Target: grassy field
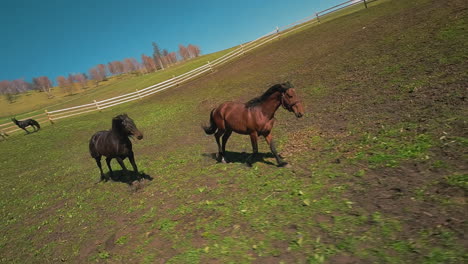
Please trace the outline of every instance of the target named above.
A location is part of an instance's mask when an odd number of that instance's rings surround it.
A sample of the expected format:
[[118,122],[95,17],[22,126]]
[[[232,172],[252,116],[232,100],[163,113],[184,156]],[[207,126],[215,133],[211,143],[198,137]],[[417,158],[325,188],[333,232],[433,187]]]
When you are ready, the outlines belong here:
[[70,95],[65,91],[57,86],[52,89],[53,98],[49,99],[46,93],[35,91],[30,91],[19,95],[14,103],[9,103],[5,97],[0,97],[0,123],[9,122],[10,117],[14,115],[23,116],[30,116],[39,113],[43,113],[45,109],[50,111],[78,105],[91,103],[94,100],[101,100],[128,93],[133,92],[137,89],[141,89],[169,79],[199,67],[231,51],[236,47],[229,49],[214,53],[201,56],[171,67],[162,71],[137,76],[134,74],[124,74],[108,78],[108,80],[100,82],[97,87],[91,80],[88,87],[83,89],[76,87],[74,95]]
[[[1,142],[0,211],[0,262],[12,263],[312,263],[463,263],[468,261],[466,233],[466,194],[468,190],[466,97],[468,40],[465,33],[467,12],[465,1],[392,0],[372,4],[368,9],[345,15],[283,38],[233,62],[202,78],[135,103],[123,105],[101,112],[64,120],[30,135],[19,134]],[[228,144],[228,164],[215,163],[214,154],[217,148],[213,136],[205,136],[199,124],[208,122],[210,109],[227,100],[246,101],[260,94],[273,84],[289,80],[294,84],[306,107],[306,115],[300,120],[281,108],[277,113],[277,122],[273,131],[280,152],[293,168],[277,168],[265,142],[259,143],[260,158],[251,168],[244,165],[252,147],[247,136],[233,135]],[[146,179],[132,185],[135,174],[124,175],[114,160],[116,176],[112,181],[97,184],[99,172],[87,149],[88,140],[94,132],[110,128],[111,117],[123,112],[129,113],[146,137],[134,143],[136,162]]]

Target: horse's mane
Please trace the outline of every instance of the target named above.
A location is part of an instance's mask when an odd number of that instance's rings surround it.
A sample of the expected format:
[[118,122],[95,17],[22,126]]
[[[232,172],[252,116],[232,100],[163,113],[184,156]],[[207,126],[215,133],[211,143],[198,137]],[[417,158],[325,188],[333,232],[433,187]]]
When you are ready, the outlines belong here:
[[280,92],[282,93],[287,91],[288,89],[293,87],[291,83],[288,81],[289,82],[278,84],[276,84],[272,86],[260,96],[252,99],[247,102],[246,105],[248,107],[252,107],[257,105],[264,101],[268,98],[274,93],[276,92]]
[[117,116],[115,116],[112,120],[112,130],[121,132],[119,131],[123,128],[120,125],[122,121],[130,117],[125,113],[124,113]]

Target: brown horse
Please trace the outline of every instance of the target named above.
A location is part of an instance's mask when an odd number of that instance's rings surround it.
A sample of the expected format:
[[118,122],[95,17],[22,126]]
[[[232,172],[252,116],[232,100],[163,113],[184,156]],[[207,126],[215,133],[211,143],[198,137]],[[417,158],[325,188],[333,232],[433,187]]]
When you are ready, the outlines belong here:
[[[225,150],[227,142],[233,131],[240,134],[250,135],[253,153],[247,160],[247,164],[251,165],[250,159],[254,159],[258,151],[257,141],[259,136],[264,136],[268,144],[280,167],[286,166],[288,163],[283,160],[277,153],[271,132],[274,122],[274,114],[281,105],[290,112],[294,112],[297,118],[303,117],[304,112],[303,105],[296,94],[295,90],[289,82],[278,84],[271,87],[261,96],[253,99],[246,103],[230,102],[226,102],[211,111],[210,120],[210,126],[203,126],[206,134],[215,134],[219,152],[218,161],[226,163],[225,156]],[[222,135],[222,147],[219,141]]]

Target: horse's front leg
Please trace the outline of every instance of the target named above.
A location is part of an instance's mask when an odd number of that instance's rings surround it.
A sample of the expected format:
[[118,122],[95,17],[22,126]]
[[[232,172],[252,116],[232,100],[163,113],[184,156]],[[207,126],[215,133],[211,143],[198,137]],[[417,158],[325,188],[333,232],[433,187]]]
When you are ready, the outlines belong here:
[[[255,157],[258,152],[258,135],[256,131],[250,134],[251,144],[252,144],[253,152],[251,156],[247,159],[247,164],[248,166],[252,166],[253,162],[255,161]],[[251,161],[252,159],[252,163]]]
[[31,133],[24,127],[21,128],[26,131],[27,134]]
[[270,149],[273,154],[274,155],[279,167],[284,167],[288,165],[288,163],[283,160],[278,154],[271,133],[269,133],[269,134],[265,136],[265,138],[270,147]]
[[111,177],[115,176],[113,174],[113,173],[110,163],[112,158],[108,157],[107,156],[106,161],[107,165],[110,172]]
[[105,176],[102,169],[101,160],[101,156],[95,158],[96,162],[97,165],[100,170],[101,176],[100,181],[102,181],[106,180]]
[[136,163],[135,164],[134,154],[135,153],[131,152],[128,157],[129,157],[129,159],[134,171],[137,173],[138,173],[138,169]]

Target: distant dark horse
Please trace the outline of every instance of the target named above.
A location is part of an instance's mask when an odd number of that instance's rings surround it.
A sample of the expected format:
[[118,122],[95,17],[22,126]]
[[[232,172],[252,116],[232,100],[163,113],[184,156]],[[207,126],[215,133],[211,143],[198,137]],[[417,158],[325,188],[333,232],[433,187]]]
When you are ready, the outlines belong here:
[[31,126],[33,127],[34,131],[35,132],[39,130],[40,128],[40,127],[39,123],[35,120],[31,119],[28,119],[21,121],[18,120],[15,118],[10,119],[20,128],[26,131],[28,135],[30,133],[26,128],[26,127]]
[[[279,166],[286,166],[288,163],[282,160],[276,150],[271,132],[274,122],[274,114],[281,105],[290,112],[294,112],[297,118],[303,117],[304,112],[303,107],[292,85],[288,82],[280,84],[277,84],[271,87],[261,96],[253,99],[246,103],[230,102],[226,102],[211,111],[210,120],[210,126],[202,127],[207,134],[215,134],[219,155],[217,160],[225,163],[225,152],[226,144],[230,136],[233,131],[240,134],[250,135],[253,151],[253,153],[247,161],[247,165],[251,165],[249,160],[254,158],[258,151],[257,141],[259,136],[264,136]],[[223,136],[222,141],[222,148],[220,142],[220,136]]]
[[101,180],[108,180],[104,175],[101,164],[101,157],[105,155],[107,165],[109,169],[111,176],[113,176],[113,172],[110,163],[112,158],[116,158],[123,170],[127,170],[123,162],[124,159],[128,157],[132,165],[135,172],[139,173],[134,158],[134,154],[132,148],[132,144],[129,137],[134,136],[139,140],[143,139],[143,134],[138,130],[133,120],[125,114],[116,116],[112,120],[112,129],[108,131],[99,131],[92,136],[89,143],[89,150],[91,155],[96,161],[98,167],[99,167],[101,175]]

